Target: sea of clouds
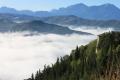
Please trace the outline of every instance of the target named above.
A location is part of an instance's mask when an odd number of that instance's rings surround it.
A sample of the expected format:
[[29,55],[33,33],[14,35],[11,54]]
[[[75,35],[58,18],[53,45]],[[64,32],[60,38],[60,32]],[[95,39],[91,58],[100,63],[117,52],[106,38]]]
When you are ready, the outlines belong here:
[[98,26],[99,27],[86,26],[69,26],[69,28],[73,30],[86,32],[91,33],[95,35],[98,35],[104,33],[104,32],[115,31],[113,28],[101,28]]
[[[95,39],[96,39],[97,36],[95,35],[81,35],[75,34],[69,35],[65,35],[47,34],[41,34],[29,36],[25,36],[26,33],[22,32],[24,33],[0,33],[0,80],[22,80],[30,77],[31,75],[31,73],[35,73],[39,68],[42,69],[43,69],[44,65],[50,65],[56,61],[57,57],[63,56],[67,54],[69,55],[72,49],[76,49],[75,48],[78,44],[79,46],[82,45],[88,44],[89,42]],[[101,34],[103,31],[104,30],[101,30]],[[100,29],[99,32],[100,34]]]

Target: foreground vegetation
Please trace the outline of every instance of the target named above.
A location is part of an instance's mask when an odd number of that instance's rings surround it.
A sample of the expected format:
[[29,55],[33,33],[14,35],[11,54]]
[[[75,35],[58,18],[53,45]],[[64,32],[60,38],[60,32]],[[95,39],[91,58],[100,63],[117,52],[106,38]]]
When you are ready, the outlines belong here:
[[93,41],[87,45],[78,47],[77,46],[75,50],[72,50],[71,54],[57,59],[56,63],[51,66],[44,66],[44,70],[42,71],[39,70],[35,73],[37,74],[32,74],[31,78],[27,79],[28,80],[120,80],[120,32],[108,32],[110,33],[105,33],[101,35],[99,35],[99,38]]

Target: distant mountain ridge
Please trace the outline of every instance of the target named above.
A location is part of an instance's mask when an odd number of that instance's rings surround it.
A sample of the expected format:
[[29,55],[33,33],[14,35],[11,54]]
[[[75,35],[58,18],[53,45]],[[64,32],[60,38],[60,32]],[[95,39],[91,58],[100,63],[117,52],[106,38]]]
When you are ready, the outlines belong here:
[[11,31],[28,31],[41,33],[46,34],[50,33],[55,34],[65,35],[66,34],[77,34],[88,35],[92,35],[90,33],[79,31],[75,31],[70,29],[66,27],[58,26],[59,25],[45,23],[39,20],[33,20],[35,21],[31,21],[18,24],[14,26],[13,26]]
[[[67,35],[72,34],[76,34],[87,35],[91,35],[90,33],[79,31],[72,30],[66,27],[60,26],[53,24],[46,23],[40,20],[34,19],[33,20],[29,17],[24,18],[23,16],[21,17],[17,16],[18,19],[16,19],[16,16],[6,15],[6,18],[5,16],[4,18],[5,14],[3,17],[3,15],[1,16],[0,14],[0,33],[9,32],[21,32],[28,31],[32,33],[37,32],[37,33],[48,34],[57,34],[62,35],[69,34]],[[18,20],[18,22],[15,21]],[[30,19],[32,20],[27,20]]]
[[6,30],[5,29],[5,27],[6,27],[10,28],[8,27],[15,25],[13,24],[18,24],[18,23],[20,24],[29,22],[34,21],[42,21],[47,24],[51,24],[58,25],[62,27],[77,28],[81,28],[94,29],[99,28],[106,29],[111,28],[115,30],[120,30],[120,20],[93,20],[81,18],[73,15],[65,16],[59,16],[45,17],[41,17],[43,18],[31,16],[18,14],[8,14],[0,13],[0,22],[1,20],[0,25],[0,27],[4,27],[4,29],[2,31]]
[[77,4],[69,6],[65,8],[61,8],[50,11],[38,11],[34,12],[29,10],[23,10],[19,11],[13,8],[1,7],[0,9],[0,13],[4,13],[17,14],[22,14],[31,16],[42,17],[56,16],[67,15],[72,15],[87,19],[103,20],[111,20],[115,19],[116,20],[120,20],[120,14],[119,16],[120,12],[120,9],[114,5],[113,4],[109,4],[109,3],[101,5],[95,6],[88,6],[84,4],[80,4],[82,3],[78,4]]
[[49,17],[41,18],[41,20],[47,23],[55,24],[60,25],[73,26],[74,28],[79,27],[94,28],[99,28],[97,27],[102,28],[108,28],[119,29],[120,31],[120,20],[95,20],[85,19],[72,15],[68,15],[70,16],[57,16]]

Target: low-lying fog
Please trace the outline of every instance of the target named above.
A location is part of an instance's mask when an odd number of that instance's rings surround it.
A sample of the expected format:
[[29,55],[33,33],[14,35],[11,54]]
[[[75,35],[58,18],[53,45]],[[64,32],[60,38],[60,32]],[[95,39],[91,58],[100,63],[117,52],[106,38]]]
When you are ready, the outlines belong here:
[[75,48],[78,45],[84,45],[88,43],[96,38],[96,36],[92,35],[91,36],[83,35],[79,35],[75,34],[71,35],[60,35],[50,34],[42,35],[44,34],[29,36],[24,36],[24,33],[0,33],[0,80],[22,80],[26,78],[30,77],[32,72],[36,72],[40,67],[41,70],[46,63],[47,65],[55,62],[57,57],[67,55],[65,54],[70,54],[71,50]]
[[75,26],[77,27],[73,26],[69,26],[70,29],[80,31],[91,33],[95,35],[98,35],[105,32],[113,31],[115,29],[111,28],[104,28],[104,29],[99,27],[93,28],[95,27],[87,26]]

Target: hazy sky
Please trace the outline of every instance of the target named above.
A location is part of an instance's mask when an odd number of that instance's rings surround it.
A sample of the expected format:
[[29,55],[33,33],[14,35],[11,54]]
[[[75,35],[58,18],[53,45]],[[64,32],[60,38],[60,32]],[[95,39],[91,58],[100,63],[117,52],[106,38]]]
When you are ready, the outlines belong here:
[[5,6],[15,8],[20,10],[23,9],[21,10],[25,9],[34,10],[34,11],[39,10],[47,10],[56,9],[61,7],[65,7],[71,5],[79,3],[83,3],[90,6],[91,5],[100,5],[106,3],[111,3],[119,7],[120,7],[120,0],[0,0],[0,7],[3,6]]

